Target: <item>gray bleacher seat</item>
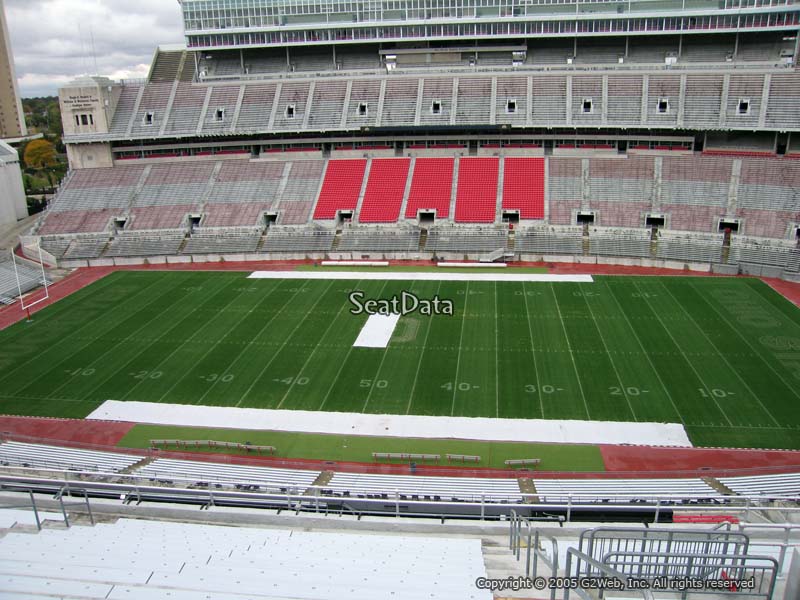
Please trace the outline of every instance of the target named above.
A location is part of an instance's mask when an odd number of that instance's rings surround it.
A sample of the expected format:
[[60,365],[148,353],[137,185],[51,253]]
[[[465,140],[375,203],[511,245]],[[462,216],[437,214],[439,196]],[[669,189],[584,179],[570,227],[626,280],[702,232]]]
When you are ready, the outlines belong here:
[[506,247],[507,243],[508,230],[504,228],[486,227],[435,227],[430,229],[426,243],[425,249],[429,251],[462,252],[489,252]]
[[286,226],[272,226],[268,230],[263,249],[269,252],[301,252],[312,251],[324,252],[329,250],[332,246],[335,234],[333,230]]
[[218,253],[242,253],[255,252],[261,237],[261,228],[241,228],[235,229],[213,228],[211,229],[203,229],[194,231],[181,252],[185,254]]
[[138,455],[73,448],[38,444],[33,444],[11,441],[7,441],[0,444],[0,464],[14,466],[27,466],[35,468],[65,469],[72,470],[110,472],[119,472],[140,461],[143,457]]

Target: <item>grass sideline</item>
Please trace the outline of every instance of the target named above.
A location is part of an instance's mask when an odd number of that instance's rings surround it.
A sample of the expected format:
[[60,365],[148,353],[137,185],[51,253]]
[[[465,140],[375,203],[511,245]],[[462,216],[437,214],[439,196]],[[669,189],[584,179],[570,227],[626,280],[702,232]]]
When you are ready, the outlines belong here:
[[321,266],[304,264],[296,266],[295,271],[312,271],[373,272],[426,273],[491,273],[500,274],[504,273],[523,274],[548,274],[548,269],[544,267],[512,267],[508,268],[486,267],[442,267],[419,265],[415,266],[411,265],[370,266]]
[[[694,446],[800,449],[800,310],[759,280],[746,278],[596,276],[593,283],[340,280],[251,280],[242,272],[118,271],[37,313],[32,323],[20,322],[0,332],[0,412],[36,416],[84,417],[108,399],[209,405],[367,413],[662,422],[683,423]],[[454,300],[454,316],[404,315],[387,349],[351,347],[367,317],[350,315],[347,296],[354,289],[363,290],[368,298],[388,298],[406,289],[426,299],[435,296]]]
[[[597,472],[605,470],[599,447],[593,445],[537,444],[444,439],[406,439],[390,437],[350,436],[272,431],[261,431],[168,426],[139,424],[135,426],[118,442],[119,447],[148,448],[152,439],[214,440],[241,443],[249,442],[255,445],[271,445],[277,448],[276,457],[372,463],[371,452],[441,454],[442,460],[438,463],[423,463],[455,466],[505,468],[504,461],[509,459],[538,458],[542,460],[536,470]],[[482,459],[480,463],[449,463],[444,456],[448,454],[480,455]],[[229,449],[203,449],[190,450],[215,453],[254,455]],[[404,465],[408,461],[380,461]]]

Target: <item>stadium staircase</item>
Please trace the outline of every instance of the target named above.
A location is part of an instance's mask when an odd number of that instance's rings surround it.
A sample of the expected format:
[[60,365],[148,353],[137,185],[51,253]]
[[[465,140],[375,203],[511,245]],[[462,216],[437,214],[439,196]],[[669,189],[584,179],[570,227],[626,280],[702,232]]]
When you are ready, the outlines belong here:
[[185,62],[186,53],[182,51],[169,51],[167,52],[159,52],[154,63],[149,80],[151,82],[168,82],[176,80],[181,69]]
[[342,229],[337,229],[330,249],[332,251],[336,251],[338,248],[341,241],[342,236],[343,232]]
[[712,477],[703,477],[702,480],[710,487],[714,489],[720,493],[724,495],[729,495],[734,496],[735,492],[718,480]]
[[419,243],[418,250],[421,252],[425,251],[425,246],[427,241],[428,235],[428,230],[424,227],[420,232]]

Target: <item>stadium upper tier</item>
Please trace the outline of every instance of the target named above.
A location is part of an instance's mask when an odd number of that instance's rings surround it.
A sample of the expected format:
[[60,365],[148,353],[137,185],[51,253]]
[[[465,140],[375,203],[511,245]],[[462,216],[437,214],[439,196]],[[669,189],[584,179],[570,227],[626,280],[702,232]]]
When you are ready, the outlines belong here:
[[282,134],[339,132],[399,128],[424,131],[457,127],[490,130],[536,128],[607,129],[785,131],[800,131],[800,72],[784,72],[616,73],[569,74],[548,72],[531,75],[457,76],[447,75],[359,78],[323,78],[253,83],[219,83],[200,85],[176,81],[171,84],[159,81],[123,87],[107,133],[78,128],[64,137],[67,143],[153,139],[181,139],[278,133]]
[[592,1],[528,0],[436,0],[422,3],[397,0],[381,2],[319,0],[312,3],[300,3],[293,0],[256,0],[246,3],[227,0],[182,0],[186,46],[197,48],[309,45],[360,43],[365,41],[454,40],[469,38],[506,39],[533,36],[557,36],[626,34],[647,36],[704,31],[764,31],[796,28],[798,5],[790,0],[724,0],[720,2],[705,0],[637,0],[632,2],[613,0]]

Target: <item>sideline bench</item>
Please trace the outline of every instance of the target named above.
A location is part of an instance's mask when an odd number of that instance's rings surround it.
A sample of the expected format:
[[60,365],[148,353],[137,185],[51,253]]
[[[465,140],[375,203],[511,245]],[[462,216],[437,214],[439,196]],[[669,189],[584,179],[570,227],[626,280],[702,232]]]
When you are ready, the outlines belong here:
[[438,454],[426,454],[404,453],[395,453],[373,452],[372,455],[373,460],[410,460],[408,461],[416,460],[424,462],[426,461],[439,462],[442,456]]
[[276,449],[274,446],[253,445],[254,444],[207,440],[189,440],[167,439],[154,439],[149,441],[152,448],[157,448],[162,447],[166,448],[172,446],[184,449],[187,448],[219,448],[241,450],[249,452],[267,453],[271,455],[275,455]]
[[463,462],[461,463],[472,462],[477,463],[481,462],[481,456],[475,455],[450,454],[446,454],[446,457],[449,462],[456,461]]
[[527,459],[515,459],[505,460],[504,462],[507,467],[524,466],[535,466],[540,464],[541,459],[535,458],[531,458]]

